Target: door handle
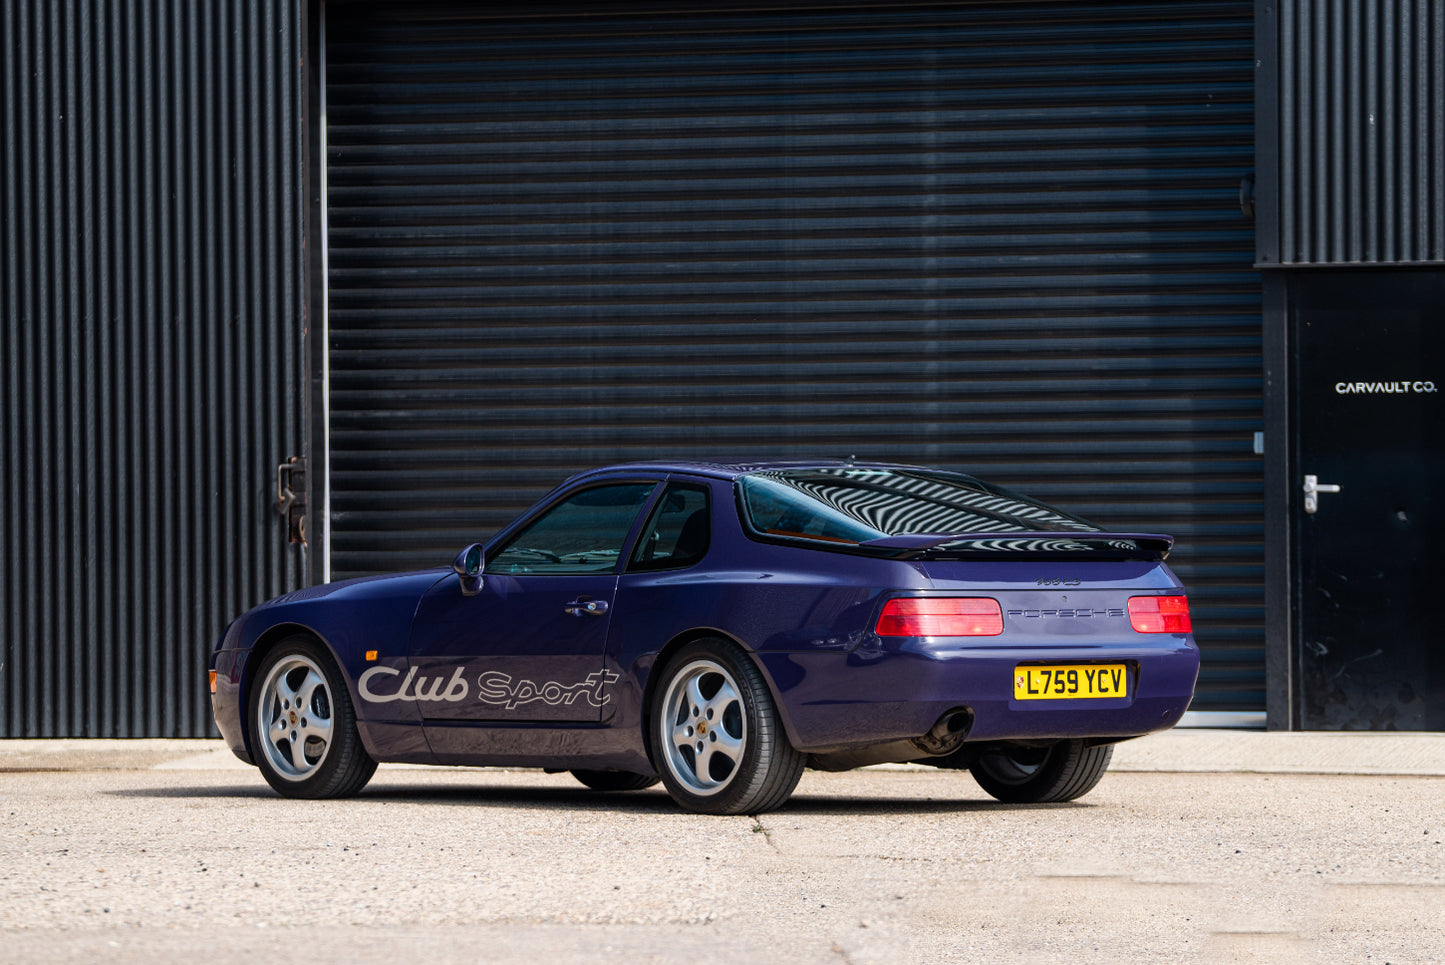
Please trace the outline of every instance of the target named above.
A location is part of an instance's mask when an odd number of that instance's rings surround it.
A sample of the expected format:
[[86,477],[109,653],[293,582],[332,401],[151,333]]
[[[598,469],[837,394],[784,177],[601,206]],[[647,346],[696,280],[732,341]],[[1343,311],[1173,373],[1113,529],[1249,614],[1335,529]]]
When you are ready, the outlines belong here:
[[609,604],[605,601],[579,597],[579,598],[564,605],[563,612],[576,616],[586,615],[591,616],[600,616],[606,614],[609,609]]
[[1319,484],[1317,475],[1307,474],[1304,478],[1303,489],[1304,495],[1304,511],[1308,514],[1315,514],[1318,509],[1318,493],[1338,493],[1342,491],[1342,487],[1337,484]]

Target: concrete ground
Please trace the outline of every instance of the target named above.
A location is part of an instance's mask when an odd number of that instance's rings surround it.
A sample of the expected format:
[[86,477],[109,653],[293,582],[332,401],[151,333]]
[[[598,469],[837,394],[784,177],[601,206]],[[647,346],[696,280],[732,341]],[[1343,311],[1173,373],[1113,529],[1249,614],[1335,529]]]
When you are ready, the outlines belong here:
[[757,818],[684,815],[658,789],[624,794],[590,793],[567,776],[518,771],[383,766],[360,798],[338,802],[284,801],[217,743],[200,741],[0,741],[0,962],[90,962],[204,956],[208,962],[250,962],[266,955],[313,962],[498,961],[942,962],[997,961],[1441,962],[1445,948],[1445,734],[1315,734],[1180,730],[1120,745],[1113,770],[1089,796],[1067,805],[1011,806],[994,803],[964,774],[888,766],[843,774],[807,773],[788,807]]

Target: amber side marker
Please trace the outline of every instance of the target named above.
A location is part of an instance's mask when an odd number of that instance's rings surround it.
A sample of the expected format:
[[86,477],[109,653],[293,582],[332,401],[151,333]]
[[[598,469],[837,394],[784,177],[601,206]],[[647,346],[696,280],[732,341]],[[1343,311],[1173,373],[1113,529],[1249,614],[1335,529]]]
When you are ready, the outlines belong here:
[[208,674],[209,680],[209,689],[211,694],[215,694],[217,691],[217,670],[209,670]]
[[369,650],[365,652],[365,658],[368,662],[377,660],[378,656],[378,651],[374,650]]

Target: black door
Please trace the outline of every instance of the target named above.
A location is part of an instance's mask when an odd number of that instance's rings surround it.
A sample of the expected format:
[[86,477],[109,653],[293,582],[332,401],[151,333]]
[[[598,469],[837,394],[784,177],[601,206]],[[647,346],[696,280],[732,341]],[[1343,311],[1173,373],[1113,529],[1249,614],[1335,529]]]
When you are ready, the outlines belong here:
[[1445,530],[1445,312],[1445,276],[1438,272],[1384,271],[1300,276],[1290,284],[1290,317],[1297,354],[1295,412],[1298,445],[1294,486],[1296,632],[1299,724],[1306,729],[1445,730],[1445,653],[1432,617],[1445,589],[1440,542]]

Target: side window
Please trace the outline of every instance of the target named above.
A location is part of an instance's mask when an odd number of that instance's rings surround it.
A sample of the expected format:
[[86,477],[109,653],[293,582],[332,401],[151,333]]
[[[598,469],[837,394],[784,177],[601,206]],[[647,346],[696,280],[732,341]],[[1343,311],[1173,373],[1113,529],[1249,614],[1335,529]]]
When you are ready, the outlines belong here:
[[573,494],[549,509],[514,537],[486,563],[486,572],[496,574],[573,574],[610,572],[615,568],[628,533],[657,483],[626,483],[592,487]]
[[669,486],[643,529],[628,567],[629,571],[647,571],[687,567],[699,562],[706,554],[710,541],[710,523],[708,491],[705,487],[675,483]]

